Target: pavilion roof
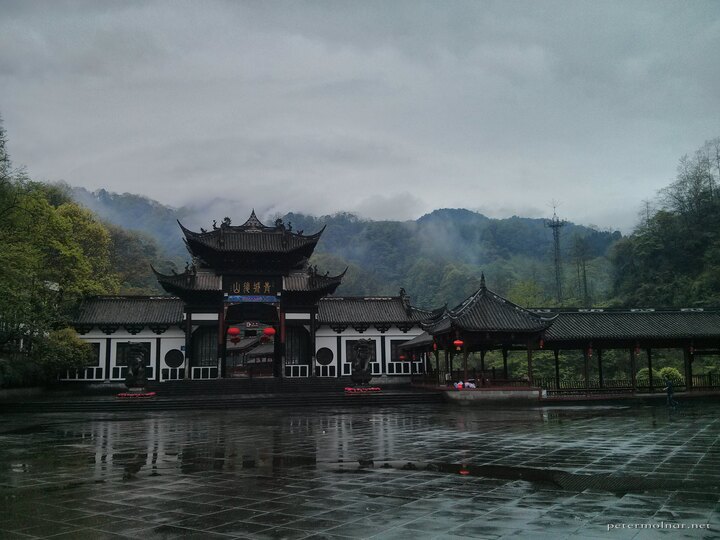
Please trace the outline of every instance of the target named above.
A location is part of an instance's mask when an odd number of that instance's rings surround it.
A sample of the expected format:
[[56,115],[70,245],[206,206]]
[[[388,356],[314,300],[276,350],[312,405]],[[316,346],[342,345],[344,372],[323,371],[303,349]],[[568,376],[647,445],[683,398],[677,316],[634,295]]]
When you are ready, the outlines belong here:
[[222,291],[222,276],[210,270],[198,270],[194,268],[188,268],[182,273],[165,274],[158,272],[155,268],[151,266],[160,284],[167,290],[171,290],[204,291]]
[[153,324],[179,324],[183,321],[184,304],[180,298],[165,296],[97,296],[83,300],[73,324],[82,325],[117,324],[115,325],[136,324],[148,325]]
[[480,288],[457,307],[447,311],[435,321],[425,326],[429,333],[435,335],[457,330],[472,332],[532,333],[543,331],[551,325],[554,316],[546,316],[534,313],[517,305],[487,289],[483,274]]
[[320,324],[345,324],[360,323],[371,324],[375,323],[382,324],[418,324],[423,321],[431,320],[435,316],[436,312],[420,309],[410,305],[409,299],[401,289],[401,296],[351,297],[329,297],[321,299],[318,306],[318,320]]
[[309,267],[306,270],[293,272],[288,275],[283,277],[283,290],[290,292],[323,292],[326,294],[332,294],[341,283],[347,271],[347,267],[341,274],[334,276],[329,276],[329,274],[322,275],[318,274],[316,267]]
[[186,243],[191,252],[196,255],[200,255],[208,249],[215,252],[261,253],[290,253],[296,251],[301,251],[311,253],[321,236],[324,228],[312,235],[304,235],[302,231],[292,231],[292,226],[286,226],[279,218],[272,227],[262,224],[253,210],[250,217],[244,224],[237,226],[231,225],[230,219],[226,218],[219,226],[214,222],[212,230],[197,232],[191,231],[178,222],[185,236]]
[[423,333],[403,343],[399,346],[401,350],[420,349],[429,348],[432,344],[434,340],[432,336],[428,332],[423,332]]
[[552,324],[545,333],[545,342],[596,340],[608,340],[667,339],[720,338],[720,310],[696,310],[651,310],[647,309],[627,310],[578,310],[558,311]]

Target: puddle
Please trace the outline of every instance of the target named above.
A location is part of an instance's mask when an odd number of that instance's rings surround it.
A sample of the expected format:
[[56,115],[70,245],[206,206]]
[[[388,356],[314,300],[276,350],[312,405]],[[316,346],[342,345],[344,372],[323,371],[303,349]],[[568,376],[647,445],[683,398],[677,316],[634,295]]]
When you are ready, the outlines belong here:
[[720,485],[710,485],[705,481],[701,482],[670,480],[627,475],[619,476],[592,474],[577,474],[555,469],[546,469],[492,465],[471,465],[454,463],[360,460],[356,462],[344,462],[322,465],[337,473],[367,473],[396,470],[407,471],[421,471],[469,477],[512,480],[521,480],[561,490],[580,492],[590,489],[610,492],[620,495],[628,493],[662,490],[677,490],[720,493]]

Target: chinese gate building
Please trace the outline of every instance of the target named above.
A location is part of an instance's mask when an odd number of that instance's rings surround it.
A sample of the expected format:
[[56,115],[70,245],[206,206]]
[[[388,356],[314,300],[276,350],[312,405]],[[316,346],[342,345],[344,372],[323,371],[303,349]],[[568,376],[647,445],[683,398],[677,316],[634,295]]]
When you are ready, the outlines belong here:
[[97,297],[84,301],[74,327],[94,346],[96,360],[92,366],[66,377],[71,380],[100,381],[122,381],[126,372],[126,355],[130,344],[141,344],[145,351],[146,371],[150,380],[211,379],[236,375],[288,377],[337,377],[350,375],[355,342],[360,339],[372,339],[375,345],[370,367],[372,374],[379,377],[405,377],[423,372],[425,365],[421,358],[407,359],[397,347],[423,332],[421,325],[439,314],[414,307],[402,289],[397,297],[331,297],[342,281],[345,272],[331,276],[308,263],[324,229],[308,236],[277,219],[272,227],[262,223],[253,212],[244,224],[235,227],[228,218],[210,230],[192,231],[180,225],[192,261],[182,273],[164,274],[153,269],[161,285],[172,297]]

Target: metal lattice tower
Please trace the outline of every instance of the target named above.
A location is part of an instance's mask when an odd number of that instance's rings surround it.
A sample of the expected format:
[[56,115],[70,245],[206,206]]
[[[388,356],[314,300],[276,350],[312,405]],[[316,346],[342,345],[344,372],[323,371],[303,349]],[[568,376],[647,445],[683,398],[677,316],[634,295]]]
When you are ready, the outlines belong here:
[[554,263],[555,269],[556,295],[558,303],[562,305],[562,272],[561,261],[560,238],[560,229],[568,223],[564,220],[559,219],[556,213],[556,208],[554,205],[552,219],[545,221],[545,226],[552,229],[554,245]]

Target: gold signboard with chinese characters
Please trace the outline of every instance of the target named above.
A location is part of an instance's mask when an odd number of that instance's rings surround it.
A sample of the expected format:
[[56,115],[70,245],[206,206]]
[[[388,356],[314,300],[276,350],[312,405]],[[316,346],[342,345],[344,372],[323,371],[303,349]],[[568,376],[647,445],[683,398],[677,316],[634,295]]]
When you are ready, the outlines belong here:
[[276,296],[281,289],[281,278],[274,276],[270,277],[266,276],[230,275],[225,275],[223,278],[223,292],[230,296],[255,296],[259,295],[266,296]]

